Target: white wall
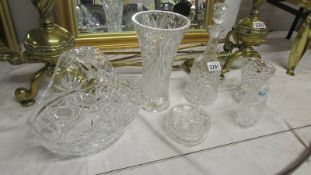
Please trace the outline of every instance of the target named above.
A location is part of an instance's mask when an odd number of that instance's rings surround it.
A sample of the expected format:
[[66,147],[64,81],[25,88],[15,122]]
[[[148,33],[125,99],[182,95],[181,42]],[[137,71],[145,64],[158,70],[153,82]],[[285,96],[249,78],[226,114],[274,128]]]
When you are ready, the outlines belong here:
[[10,9],[12,14],[12,18],[13,18],[16,29],[17,34],[19,42],[21,43],[24,39],[25,36],[28,31],[35,27],[38,23],[39,16],[38,13],[33,5],[32,6],[31,0],[8,0]]
[[225,29],[226,29],[224,33],[225,33],[229,32],[236,22],[236,19],[240,8],[241,0],[226,0],[225,3],[226,4],[227,4],[229,8],[228,10],[228,14],[225,19],[224,24]]

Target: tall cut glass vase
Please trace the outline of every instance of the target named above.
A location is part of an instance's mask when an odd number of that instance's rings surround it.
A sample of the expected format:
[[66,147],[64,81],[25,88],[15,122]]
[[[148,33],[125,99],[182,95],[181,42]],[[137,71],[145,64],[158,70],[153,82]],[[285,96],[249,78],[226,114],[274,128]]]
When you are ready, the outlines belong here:
[[152,112],[158,112],[166,110],[169,106],[169,80],[172,68],[173,61],[181,41],[184,35],[190,26],[190,21],[187,17],[171,12],[152,10],[150,11],[145,11],[134,14],[132,18],[139,40],[143,62],[143,69],[142,90],[146,100],[144,110]]
[[108,32],[121,32],[122,30],[122,24],[123,8],[123,4],[122,0],[101,0],[102,4],[106,17],[106,23],[108,30]]

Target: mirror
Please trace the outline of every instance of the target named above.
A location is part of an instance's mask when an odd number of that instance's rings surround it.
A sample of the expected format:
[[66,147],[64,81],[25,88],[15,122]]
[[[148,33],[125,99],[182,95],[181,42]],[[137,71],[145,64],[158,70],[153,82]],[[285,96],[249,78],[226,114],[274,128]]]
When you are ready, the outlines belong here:
[[7,0],[0,0],[0,54],[3,53],[18,52],[20,49],[17,39],[17,37],[15,34],[15,29],[12,20]]
[[78,47],[83,45],[96,46],[104,49],[113,48],[119,48],[138,47],[137,37],[131,20],[132,15],[139,11],[156,10],[172,11],[188,17],[192,22],[190,30],[185,36],[183,43],[184,44],[196,42],[206,42],[208,37],[207,32],[207,27],[211,22],[212,9],[216,0],[69,0],[65,1],[61,0],[56,0],[56,12],[57,22],[75,35],[76,39],[75,43]]
[[75,9],[76,19],[76,24],[80,33],[87,33],[110,32],[119,32],[134,31],[134,29],[131,18],[134,14],[140,11],[155,10],[171,11],[187,16],[191,20],[192,24],[191,29],[203,29],[205,21],[206,1],[204,0],[136,0],[76,0]]

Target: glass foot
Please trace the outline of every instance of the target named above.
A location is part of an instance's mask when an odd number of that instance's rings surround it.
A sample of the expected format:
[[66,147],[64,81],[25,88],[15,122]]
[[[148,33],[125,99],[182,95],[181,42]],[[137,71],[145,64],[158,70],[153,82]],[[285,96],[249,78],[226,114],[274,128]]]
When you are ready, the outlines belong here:
[[149,101],[149,103],[147,99],[147,101],[143,107],[142,109],[148,112],[160,112],[164,111],[168,109],[170,105],[168,101],[169,100],[159,99],[156,101]]

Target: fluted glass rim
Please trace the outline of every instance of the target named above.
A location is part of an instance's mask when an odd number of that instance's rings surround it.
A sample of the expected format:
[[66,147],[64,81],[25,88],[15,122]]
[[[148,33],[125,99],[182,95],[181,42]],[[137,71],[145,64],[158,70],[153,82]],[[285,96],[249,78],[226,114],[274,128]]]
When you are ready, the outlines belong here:
[[[180,14],[174,12],[158,10],[151,10],[147,11],[143,11],[136,13],[132,16],[132,20],[134,24],[144,28],[147,28],[152,30],[165,31],[179,31],[186,30],[190,27],[191,23],[190,19]],[[146,14],[147,13],[162,13],[171,14],[179,17],[184,19],[187,23],[184,26],[172,29],[164,29],[153,27],[149,27],[151,26],[144,25],[140,23],[136,20],[136,17],[142,14]]]

